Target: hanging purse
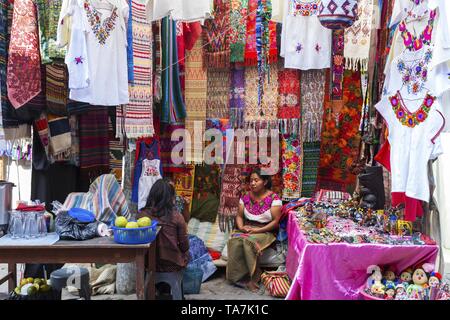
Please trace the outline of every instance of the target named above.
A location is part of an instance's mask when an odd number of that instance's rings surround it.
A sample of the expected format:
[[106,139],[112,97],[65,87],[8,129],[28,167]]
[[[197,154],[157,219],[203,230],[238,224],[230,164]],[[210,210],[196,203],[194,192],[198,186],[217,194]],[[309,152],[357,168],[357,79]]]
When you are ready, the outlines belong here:
[[269,294],[274,297],[285,298],[287,295],[290,288],[291,282],[286,272],[266,271],[261,276],[261,280]]
[[358,0],[322,0],[319,10],[318,18],[320,22],[325,28],[332,29],[344,29],[350,27],[358,17]]

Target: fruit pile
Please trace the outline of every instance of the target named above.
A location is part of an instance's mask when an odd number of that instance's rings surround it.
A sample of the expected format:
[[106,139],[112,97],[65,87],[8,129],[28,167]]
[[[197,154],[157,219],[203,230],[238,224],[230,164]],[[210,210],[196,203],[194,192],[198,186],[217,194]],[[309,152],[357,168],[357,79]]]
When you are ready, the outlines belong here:
[[51,293],[52,289],[49,283],[49,281],[42,278],[33,278],[25,278],[20,281],[20,285],[13,290],[15,291],[11,293],[11,298],[28,297],[32,298],[35,297],[37,298],[41,296],[47,295]]
[[135,221],[131,221],[129,222],[125,217],[121,216],[120,216],[115,219],[115,226],[119,228],[126,228],[131,229],[150,226],[152,222],[150,218],[146,217],[143,217],[137,220],[137,222]]

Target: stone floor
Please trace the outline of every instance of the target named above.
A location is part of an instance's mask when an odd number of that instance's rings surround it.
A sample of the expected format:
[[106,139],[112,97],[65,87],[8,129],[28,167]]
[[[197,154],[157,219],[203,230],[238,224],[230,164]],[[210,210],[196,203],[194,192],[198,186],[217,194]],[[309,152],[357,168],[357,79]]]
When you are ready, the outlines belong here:
[[[225,278],[225,268],[219,268],[214,275],[209,278],[206,282],[202,283],[200,294],[195,294],[185,295],[185,300],[268,300],[277,299],[272,297],[266,292],[253,293],[245,289],[229,284]],[[94,300],[136,300],[136,294],[126,295],[113,294],[115,295],[100,295],[91,297]],[[8,292],[7,289],[7,283],[0,285],[0,300],[6,296]],[[7,265],[3,264],[0,264],[0,278],[4,277],[7,273]],[[75,299],[76,297],[64,289],[62,296],[62,299]]]

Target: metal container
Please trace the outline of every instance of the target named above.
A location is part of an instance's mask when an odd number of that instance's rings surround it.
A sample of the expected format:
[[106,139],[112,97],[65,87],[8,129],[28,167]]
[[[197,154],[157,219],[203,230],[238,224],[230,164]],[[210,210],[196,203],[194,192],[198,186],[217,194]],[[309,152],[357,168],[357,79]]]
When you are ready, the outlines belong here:
[[12,189],[15,185],[13,183],[5,181],[0,180],[0,226],[7,225],[8,225],[9,221],[9,211],[11,211],[12,201]]

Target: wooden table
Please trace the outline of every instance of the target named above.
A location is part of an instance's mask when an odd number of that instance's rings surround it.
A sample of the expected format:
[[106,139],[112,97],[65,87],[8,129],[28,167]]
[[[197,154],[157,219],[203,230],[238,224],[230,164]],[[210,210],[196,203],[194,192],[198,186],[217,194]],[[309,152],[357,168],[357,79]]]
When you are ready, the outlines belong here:
[[67,263],[99,263],[103,264],[112,263],[121,263],[136,262],[136,293],[139,300],[155,300],[155,241],[149,244],[133,245],[124,245],[115,243],[112,238],[104,237],[81,241],[59,241],[52,245],[44,246],[0,246],[0,263],[8,263],[8,275],[0,280],[0,284],[8,280],[9,293],[17,286],[16,282],[17,276],[16,272],[18,263],[58,263],[62,264]]

